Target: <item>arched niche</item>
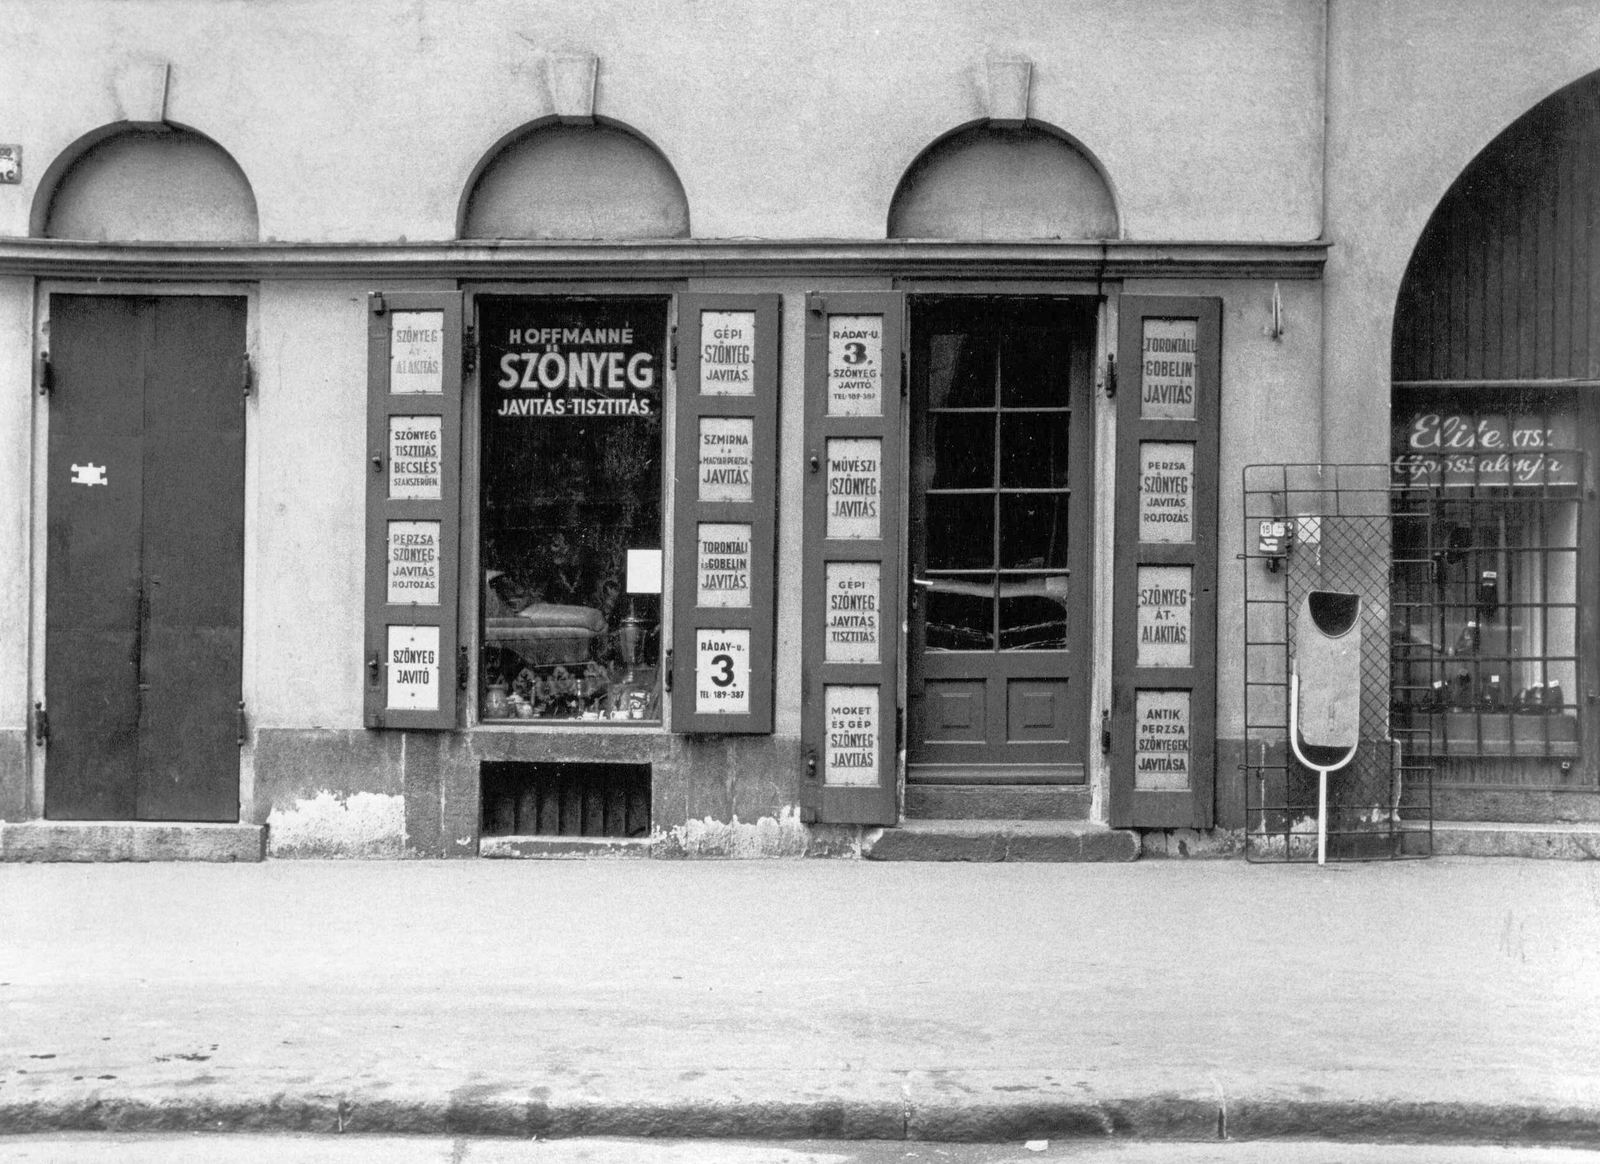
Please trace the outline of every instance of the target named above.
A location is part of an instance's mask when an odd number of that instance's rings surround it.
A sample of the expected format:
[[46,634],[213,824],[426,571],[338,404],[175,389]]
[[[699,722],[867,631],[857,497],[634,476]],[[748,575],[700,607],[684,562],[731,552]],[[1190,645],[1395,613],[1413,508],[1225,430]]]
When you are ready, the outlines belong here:
[[683,188],[669,162],[653,145],[624,127],[603,123],[576,125],[551,121],[518,130],[490,151],[469,182],[460,214],[459,237],[491,239],[641,239],[689,237],[690,228],[688,207]]
[[1600,379],[1600,206],[1600,72],[1554,93],[1507,127],[1463,170],[1435,209],[1412,254],[1397,297],[1392,352],[1394,381]]
[[932,144],[909,166],[890,203],[888,237],[1002,240],[1047,239],[1105,239],[1119,236],[1115,202],[1107,181],[1087,152],[1061,135],[1034,124],[1005,129],[985,123],[955,131]]
[[175,242],[254,242],[259,240],[257,205],[250,183],[228,152],[206,136],[184,127],[140,128],[113,125],[91,133],[66,150],[46,174],[35,205],[31,232],[36,236],[77,240]]

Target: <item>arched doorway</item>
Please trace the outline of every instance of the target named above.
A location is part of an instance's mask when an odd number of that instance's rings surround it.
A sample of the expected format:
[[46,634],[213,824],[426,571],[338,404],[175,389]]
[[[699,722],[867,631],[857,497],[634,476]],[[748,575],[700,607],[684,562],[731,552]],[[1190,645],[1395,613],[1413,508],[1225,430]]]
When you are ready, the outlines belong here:
[[1464,170],[1438,206],[1418,241],[1398,295],[1392,354],[1392,401],[1398,511],[1412,519],[1396,522],[1396,658],[1394,688],[1396,735],[1430,758],[1440,789],[1439,815],[1447,819],[1533,819],[1577,810],[1571,796],[1552,809],[1550,795],[1596,791],[1595,653],[1597,508],[1591,499],[1600,424],[1600,223],[1600,73],[1553,94],[1506,129]]

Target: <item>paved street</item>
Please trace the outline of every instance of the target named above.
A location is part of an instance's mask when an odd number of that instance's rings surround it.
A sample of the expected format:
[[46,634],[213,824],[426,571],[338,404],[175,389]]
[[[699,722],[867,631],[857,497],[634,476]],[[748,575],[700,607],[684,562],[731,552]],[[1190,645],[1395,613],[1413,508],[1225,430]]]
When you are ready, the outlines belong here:
[[1456,859],[1406,864],[1287,868],[1175,861],[1108,867],[1057,865],[886,865],[838,862],[462,862],[0,867],[0,1127],[15,1133],[97,1128],[458,1135],[645,1135],[966,1140],[1322,1137],[1600,1144],[1600,865]]
[[1104,1144],[1066,1141],[1002,1144],[943,1144],[872,1141],[761,1143],[745,1141],[659,1141],[608,1139],[536,1141],[451,1139],[430,1137],[361,1137],[258,1135],[119,1136],[106,1134],[0,1138],[0,1164],[1061,1164],[1284,1164],[1582,1164],[1596,1164],[1600,1153],[1578,1149],[1493,1146],[1336,1144],[1300,1141],[1201,1144],[1158,1142]]

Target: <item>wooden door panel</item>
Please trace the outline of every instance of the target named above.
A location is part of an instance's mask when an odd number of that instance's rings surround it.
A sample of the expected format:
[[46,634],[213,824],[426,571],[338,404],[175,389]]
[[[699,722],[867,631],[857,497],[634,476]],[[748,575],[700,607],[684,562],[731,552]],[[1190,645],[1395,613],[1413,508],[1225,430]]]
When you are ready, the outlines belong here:
[[44,700],[52,721],[44,812],[48,819],[128,819],[133,816],[137,749],[142,487],[142,392],[146,320],[133,300],[95,296],[53,296],[50,346],[56,384],[49,401],[48,517]]
[[1089,304],[1064,299],[973,297],[923,301],[913,313],[910,543],[914,605],[909,622],[907,780],[955,780],[963,768],[972,780],[1082,781],[1088,627],[1077,612],[1087,608],[1092,434],[1089,416],[1094,315]]
[[146,476],[144,567],[149,629],[144,651],[138,819],[157,820],[230,821],[238,819],[238,703],[240,686],[243,578],[244,451],[242,365],[245,348],[245,302],[231,297],[174,297],[155,301],[156,321],[145,392]]

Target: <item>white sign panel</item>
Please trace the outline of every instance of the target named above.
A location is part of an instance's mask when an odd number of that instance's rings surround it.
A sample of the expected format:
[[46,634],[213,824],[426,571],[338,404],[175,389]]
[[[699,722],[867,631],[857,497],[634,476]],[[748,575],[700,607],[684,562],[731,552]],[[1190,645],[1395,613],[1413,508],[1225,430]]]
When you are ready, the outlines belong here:
[[825,568],[825,588],[826,628],[825,661],[832,663],[876,663],[880,661],[880,562],[827,562]]
[[1192,566],[1139,566],[1138,571],[1137,610],[1138,641],[1136,665],[1140,667],[1187,667],[1192,665]]
[[392,626],[387,627],[387,708],[395,710],[415,710],[434,711],[440,708],[440,629],[436,626]]
[[437,415],[391,416],[389,420],[389,497],[393,499],[414,500],[437,500],[442,498],[442,417]]
[[1139,541],[1146,543],[1188,543],[1194,541],[1195,445],[1190,442],[1141,442],[1139,473]]
[[730,312],[702,311],[701,316],[700,361],[701,394],[705,396],[748,396],[754,394],[754,375],[755,313],[739,311]]
[[883,384],[883,317],[879,315],[830,315],[828,320],[827,413],[831,416],[881,416]]
[[750,710],[750,631],[746,629],[701,629],[696,630],[696,713],[701,714],[748,714]]
[[1193,319],[1165,319],[1147,318],[1144,322],[1142,354],[1140,414],[1142,419],[1195,419],[1197,321]]
[[825,711],[827,734],[824,769],[824,783],[830,785],[876,786],[879,781],[879,687],[869,685],[857,686],[826,685],[825,690]]
[[440,551],[441,523],[437,521],[389,521],[388,525],[387,554],[387,603],[391,605],[438,605],[440,601]]
[[827,511],[825,536],[829,539],[868,540],[880,538],[881,462],[881,438],[834,438],[827,441]]
[[390,314],[390,393],[396,395],[424,394],[438,395],[443,393],[443,312],[435,310],[427,311],[397,311]]
[[699,467],[699,500],[703,502],[752,502],[753,435],[754,419],[749,417],[724,417],[709,416],[700,418]]
[[744,523],[699,523],[697,535],[697,606],[704,608],[748,608],[751,604],[750,569],[752,526]]
[[1188,791],[1190,786],[1191,724],[1189,691],[1137,690],[1136,695],[1135,789],[1147,791]]

